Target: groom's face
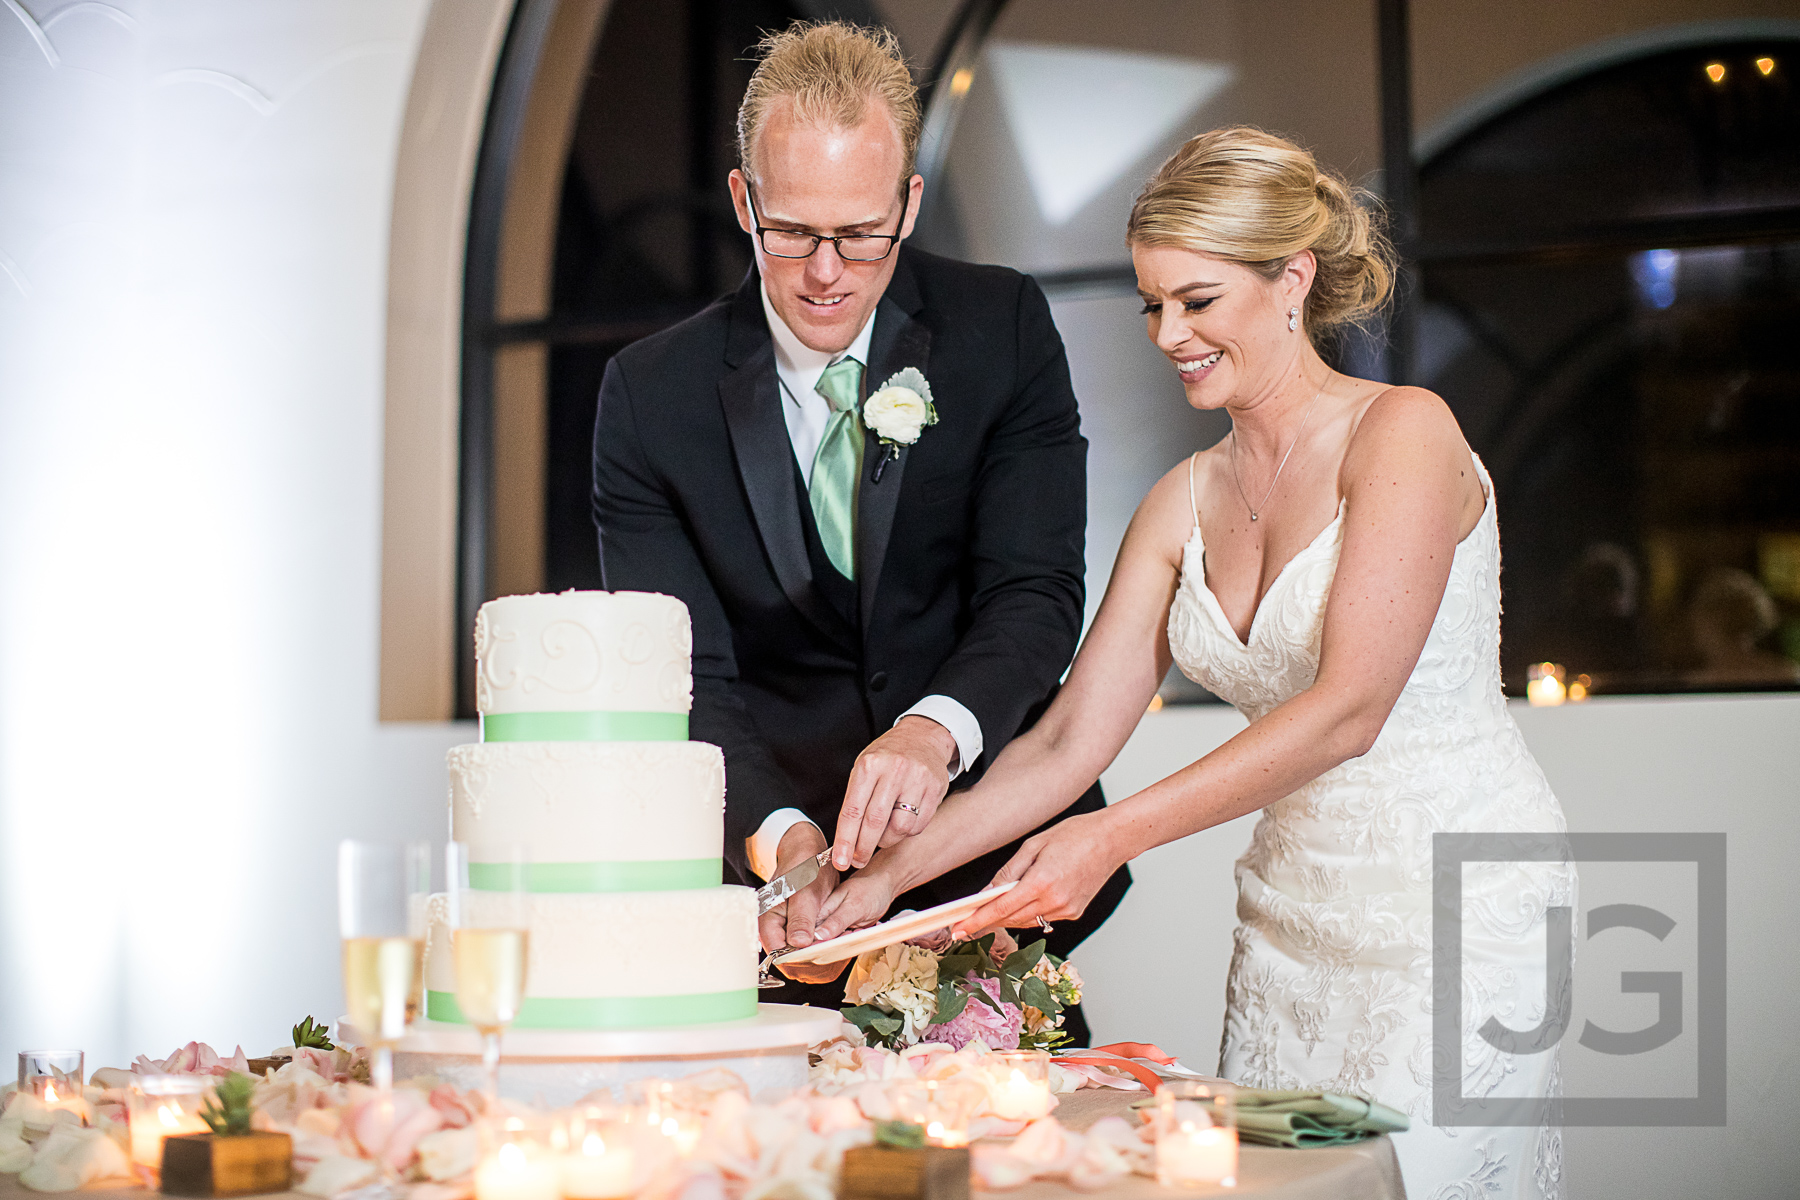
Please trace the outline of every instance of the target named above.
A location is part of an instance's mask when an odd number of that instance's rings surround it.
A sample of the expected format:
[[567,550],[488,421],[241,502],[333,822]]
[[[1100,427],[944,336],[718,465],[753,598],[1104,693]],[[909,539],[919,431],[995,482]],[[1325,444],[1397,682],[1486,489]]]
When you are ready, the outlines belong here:
[[[871,103],[861,124],[849,130],[797,118],[791,100],[780,99],[771,107],[752,149],[754,178],[747,180],[742,170],[731,172],[730,185],[741,226],[752,234],[756,225],[826,235],[911,233],[923,182],[915,174],[905,185],[910,202],[896,185],[905,160],[899,134],[884,104]],[[755,260],[775,310],[804,344],[820,352],[835,353],[848,347],[872,314],[896,268],[897,251],[878,261],[845,261],[831,243],[823,243],[806,259],[769,255],[753,235]]]

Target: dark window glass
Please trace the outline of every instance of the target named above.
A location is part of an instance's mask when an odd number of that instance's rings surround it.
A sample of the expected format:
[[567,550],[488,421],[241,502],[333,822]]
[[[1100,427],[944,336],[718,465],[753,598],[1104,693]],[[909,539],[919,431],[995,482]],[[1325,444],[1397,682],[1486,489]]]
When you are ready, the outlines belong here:
[[748,52],[766,29],[785,28],[799,13],[779,0],[751,0],[725,5],[703,0],[616,0],[609,6],[574,133],[559,216],[552,315],[547,327],[550,356],[547,435],[544,587],[549,591],[602,586],[590,505],[592,434],[599,386],[609,359],[630,342],[677,322],[738,285],[749,265],[749,246],[731,208],[725,177],[736,164],[734,117],[754,64]]
[[1477,127],[1422,166],[1423,311],[1419,339],[1419,381],[1446,397],[1497,481],[1504,548],[1504,667],[1509,689],[1522,692],[1533,664],[1550,661],[1597,693],[1788,688],[1800,681],[1800,362],[1800,112],[1790,74],[1800,67],[1800,42],[1759,42],[1681,49],[1606,68],[1533,98]]

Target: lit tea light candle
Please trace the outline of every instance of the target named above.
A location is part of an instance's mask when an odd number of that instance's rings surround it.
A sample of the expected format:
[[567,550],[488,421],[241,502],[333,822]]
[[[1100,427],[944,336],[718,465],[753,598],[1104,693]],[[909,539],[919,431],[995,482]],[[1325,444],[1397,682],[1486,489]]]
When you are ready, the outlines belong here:
[[1564,703],[1568,693],[1563,681],[1564,669],[1560,664],[1546,662],[1532,665],[1528,670],[1527,697],[1531,706],[1557,706]]
[[557,1162],[547,1157],[529,1154],[519,1145],[509,1142],[500,1145],[494,1155],[477,1167],[474,1177],[475,1200],[561,1200],[563,1183],[562,1172]]
[[615,1200],[630,1194],[634,1165],[634,1157],[629,1147],[621,1144],[610,1144],[597,1132],[589,1132],[581,1140],[578,1147],[562,1159],[562,1195],[569,1200]]
[[85,1054],[79,1050],[33,1050],[18,1052],[18,1093],[34,1098],[42,1107],[31,1119],[46,1121],[57,1119],[54,1114],[65,1111],[85,1125],[90,1111],[82,1093],[85,1076]]
[[983,1085],[964,1080],[897,1080],[887,1088],[889,1099],[898,1120],[921,1127],[928,1145],[959,1148],[970,1143],[970,1125],[974,1114],[988,1098],[988,1089]]
[[39,1097],[47,1110],[71,1112],[85,1123],[87,1112],[87,1106],[78,1084],[69,1080],[61,1081],[44,1081]]
[[128,1098],[130,1157],[134,1172],[141,1181],[155,1184],[160,1174],[163,1144],[169,1136],[207,1132],[209,1128],[200,1114],[211,1081],[208,1077],[186,1076],[148,1076],[139,1081]]
[[1006,1051],[995,1056],[998,1061],[997,1082],[990,1090],[989,1106],[994,1115],[1004,1120],[1034,1120],[1048,1115],[1053,1105],[1048,1082],[1048,1054],[1042,1051]]
[[626,1119],[666,1138],[678,1155],[685,1158],[692,1154],[698,1143],[702,1127],[697,1116],[684,1102],[673,1085],[665,1081],[649,1081],[640,1089],[641,1102]]
[[1174,1130],[1159,1136],[1156,1147],[1158,1181],[1165,1186],[1187,1186],[1212,1182],[1227,1187],[1235,1186],[1238,1160],[1237,1131],[1185,1120]]
[[1235,1089],[1223,1081],[1172,1080],[1157,1088],[1155,1126],[1156,1172],[1158,1183],[1166,1187],[1190,1187],[1198,1185],[1235,1186],[1238,1164]]

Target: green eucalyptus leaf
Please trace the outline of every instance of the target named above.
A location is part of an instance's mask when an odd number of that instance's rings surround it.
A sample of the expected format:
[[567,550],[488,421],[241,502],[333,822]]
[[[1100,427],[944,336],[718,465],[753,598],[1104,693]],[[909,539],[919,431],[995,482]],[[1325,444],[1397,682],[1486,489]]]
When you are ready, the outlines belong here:
[[946,980],[940,983],[937,993],[937,1005],[934,1023],[941,1024],[952,1020],[963,1012],[967,1003],[967,995],[952,981]]
[[1005,960],[1002,969],[1005,974],[1016,978],[1029,974],[1044,955],[1047,943],[1041,939],[1028,946],[1016,951]]
[[1020,1004],[1019,994],[1012,980],[1003,976],[998,981],[999,1000],[1007,1003]]
[[1040,978],[1034,975],[1025,978],[1020,985],[1020,995],[1024,1003],[1048,1015],[1055,1015],[1062,1011],[1062,1006],[1055,998],[1047,984]]
[[843,1008],[841,1012],[845,1019],[866,1033],[871,1031],[883,1036],[889,1035],[903,1026],[904,1022],[902,1018],[896,1017],[877,1007],[868,1005]]
[[986,1005],[996,1013],[1004,1015],[999,1003],[987,994],[985,990],[978,988],[970,988],[966,994],[967,996],[980,1001]]

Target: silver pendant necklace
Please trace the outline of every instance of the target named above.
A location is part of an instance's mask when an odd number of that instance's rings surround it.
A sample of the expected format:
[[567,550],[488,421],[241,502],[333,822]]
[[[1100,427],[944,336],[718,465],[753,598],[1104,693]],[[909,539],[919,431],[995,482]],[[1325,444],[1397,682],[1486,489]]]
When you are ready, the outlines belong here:
[[1235,451],[1236,446],[1235,423],[1232,432],[1231,458],[1234,481],[1253,522],[1259,521],[1260,513],[1266,506],[1272,495],[1281,473],[1303,434],[1313,408],[1329,383],[1330,374],[1308,404],[1300,427],[1282,459],[1261,504],[1252,506],[1245,493],[1239,475]]

